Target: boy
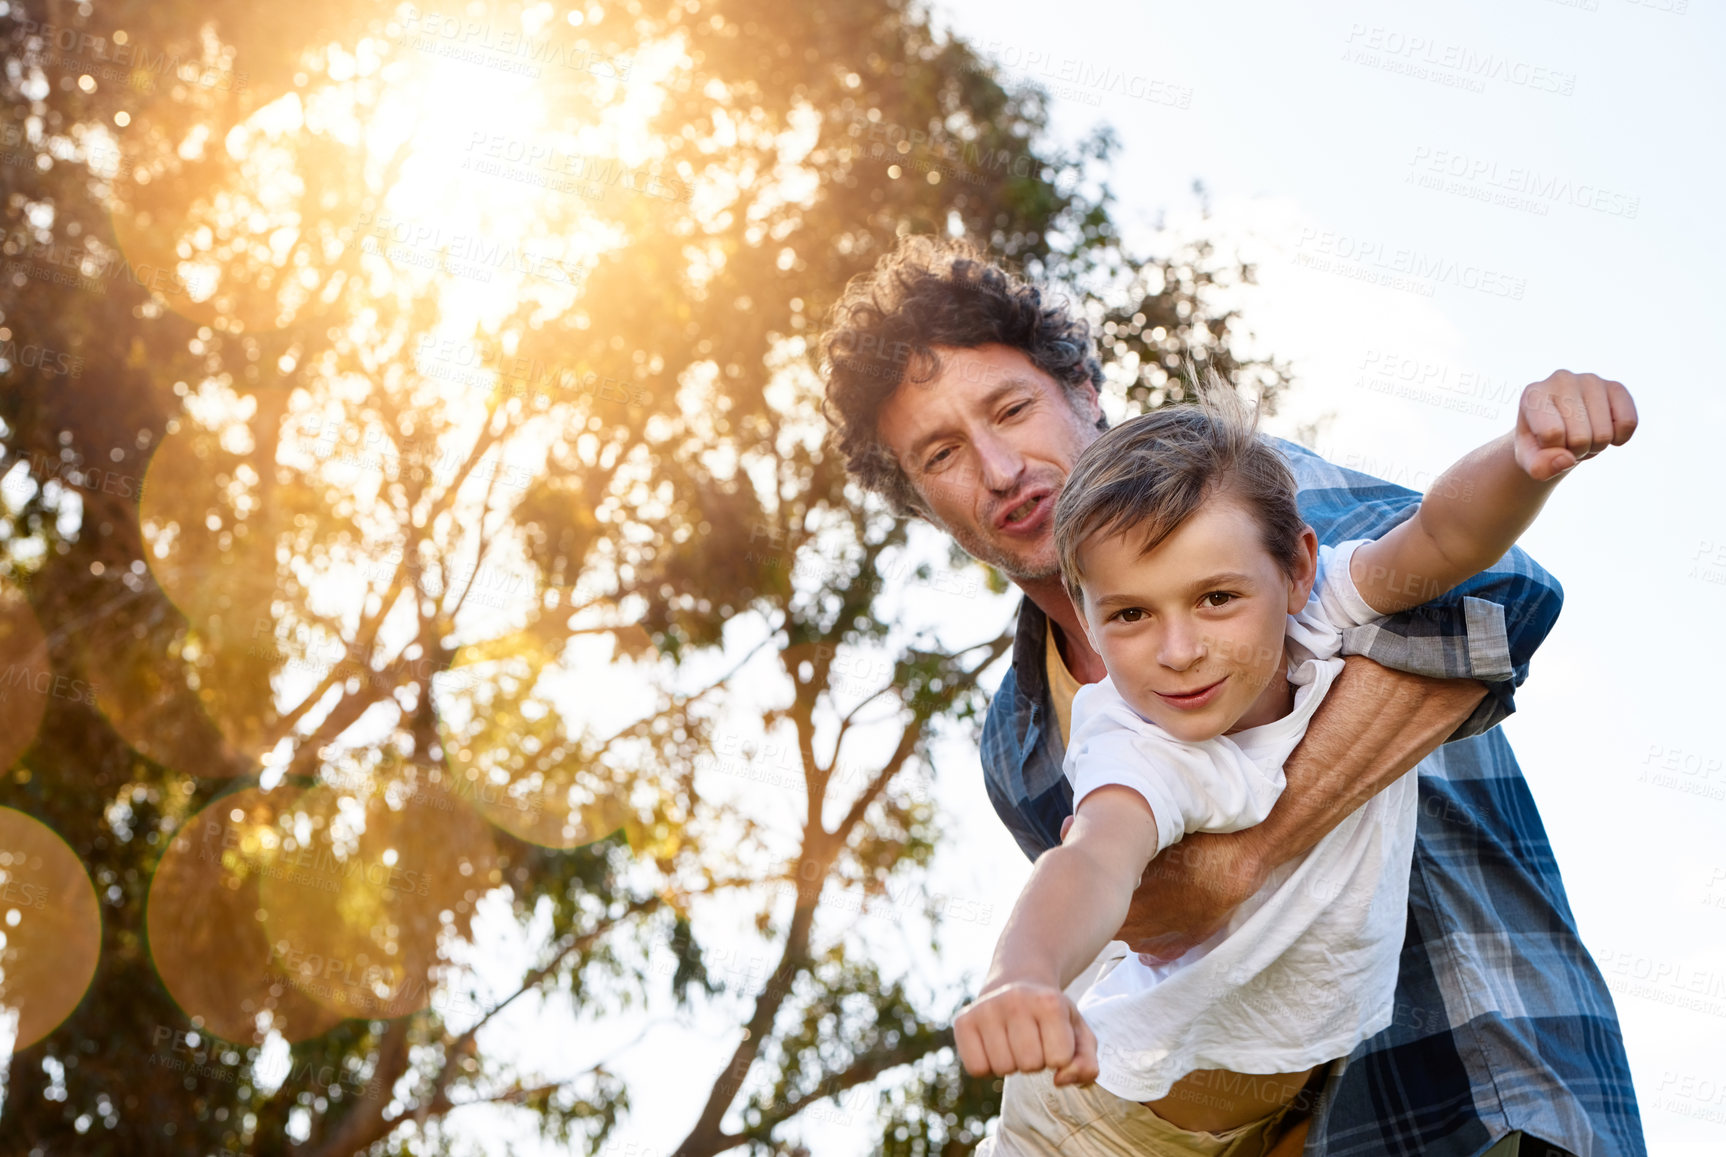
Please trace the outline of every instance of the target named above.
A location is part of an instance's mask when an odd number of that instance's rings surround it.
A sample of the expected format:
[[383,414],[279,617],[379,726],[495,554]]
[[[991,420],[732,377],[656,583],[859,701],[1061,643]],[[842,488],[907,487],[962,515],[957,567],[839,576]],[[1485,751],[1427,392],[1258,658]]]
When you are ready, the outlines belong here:
[[[1169,966],[1122,958],[1105,968],[1082,1002],[1102,1041],[1063,992],[1118,929],[1147,862],[1187,832],[1236,830],[1260,822],[1282,791],[1282,765],[1337,671],[1341,629],[1426,602],[1494,563],[1533,519],[1557,478],[1577,463],[1568,450],[1541,447],[1536,432],[1562,415],[1521,413],[1517,433],[1475,450],[1436,482],[1415,516],[1379,538],[1323,551],[1299,517],[1287,465],[1241,418],[1207,407],[1168,407],[1107,432],[1083,453],[1054,509],[1062,577],[1110,677],[1078,693],[1066,766],[1078,810],[1066,841],[1040,859],[1003,935],[982,993],[955,1024],[960,1056],[973,1075],[1057,1069],[1045,1095],[1001,1122],[996,1152],[1118,1151],[1250,1153],[1312,1076],[1389,1023],[1401,944],[1415,813],[1414,776],[1406,775],[1282,870],[1212,938]],[[1621,385],[1610,397],[1615,446],[1631,437],[1637,417]],[[1249,1094],[1194,1095],[1198,1088],[1241,1089],[1215,1072],[1256,1074]],[[1201,1150],[1158,1132],[1163,1122],[1215,1138]]]

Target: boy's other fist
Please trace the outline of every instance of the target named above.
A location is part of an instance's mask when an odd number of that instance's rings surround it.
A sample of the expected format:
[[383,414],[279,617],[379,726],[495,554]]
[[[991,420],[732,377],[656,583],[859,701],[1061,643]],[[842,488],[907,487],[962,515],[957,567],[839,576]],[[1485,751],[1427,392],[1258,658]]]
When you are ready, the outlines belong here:
[[1057,1069],[1052,1081],[1057,1085],[1090,1084],[1098,1075],[1097,1040],[1072,1000],[1056,987],[1019,980],[983,992],[977,1001],[960,1011],[954,1025],[956,1047],[966,1071],[973,1076],[1008,1075],[1017,1072],[1033,1073],[1048,1068]]
[[1594,374],[1575,374],[1560,369],[1543,381],[1529,385],[1521,395],[1514,437],[1514,454],[1519,467],[1536,481],[1549,481],[1610,446],[1625,444],[1636,429],[1638,419],[1634,403],[1627,389],[1620,382],[1605,380]]

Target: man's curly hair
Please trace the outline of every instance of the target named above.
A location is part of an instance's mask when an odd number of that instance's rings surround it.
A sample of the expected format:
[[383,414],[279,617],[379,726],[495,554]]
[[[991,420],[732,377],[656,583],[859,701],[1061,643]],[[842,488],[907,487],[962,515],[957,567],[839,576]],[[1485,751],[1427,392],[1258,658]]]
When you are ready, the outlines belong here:
[[996,343],[1019,350],[1064,387],[1075,406],[1085,383],[1101,389],[1104,379],[1087,321],[1070,313],[1065,302],[1047,302],[1036,287],[996,265],[971,242],[908,236],[870,272],[853,278],[832,309],[819,351],[826,388],[823,408],[833,428],[832,440],[845,456],[847,468],[866,488],[882,494],[898,515],[924,512],[924,505],[891,451],[878,442],[877,423],[880,407],[904,380],[929,381],[940,371],[931,347],[973,348]]

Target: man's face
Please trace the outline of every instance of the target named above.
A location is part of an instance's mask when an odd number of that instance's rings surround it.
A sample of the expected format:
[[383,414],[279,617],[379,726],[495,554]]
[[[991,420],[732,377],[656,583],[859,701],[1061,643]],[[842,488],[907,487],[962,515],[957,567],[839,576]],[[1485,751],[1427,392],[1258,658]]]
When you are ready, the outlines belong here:
[[903,381],[879,411],[877,433],[923,499],[931,521],[951,535],[967,553],[1018,580],[1047,578],[1059,573],[1053,540],[1053,505],[1079,454],[1097,437],[1100,412],[1094,388],[1086,384],[1076,411],[1067,391],[1019,350],[997,344],[966,349],[935,347],[939,370],[929,381]]
[[1181,740],[1196,742],[1272,721],[1286,711],[1285,640],[1287,617],[1306,605],[1316,570],[1316,539],[1309,527],[1303,535],[1294,575],[1285,574],[1265,548],[1254,516],[1235,499],[1221,495],[1208,500],[1149,553],[1142,552],[1143,536],[1131,533],[1092,537],[1078,548],[1082,578],[1081,623],[1121,695],[1138,714]]

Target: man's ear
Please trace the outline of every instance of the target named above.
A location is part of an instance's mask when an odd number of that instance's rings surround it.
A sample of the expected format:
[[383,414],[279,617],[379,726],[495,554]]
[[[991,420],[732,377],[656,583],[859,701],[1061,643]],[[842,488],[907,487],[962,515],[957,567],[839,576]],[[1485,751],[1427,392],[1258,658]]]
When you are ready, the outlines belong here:
[[937,520],[923,495],[915,486],[906,479],[906,488],[909,493],[905,503],[908,515],[924,522],[945,534],[951,533]]
[[1307,604],[1316,581],[1317,567],[1317,542],[1316,533],[1310,525],[1304,525],[1296,546],[1296,555],[1290,582],[1288,613],[1297,614]]
[[1069,399],[1078,413],[1093,424],[1101,420],[1103,416],[1098,392],[1095,384],[1087,380],[1079,385],[1075,390],[1069,393]]

